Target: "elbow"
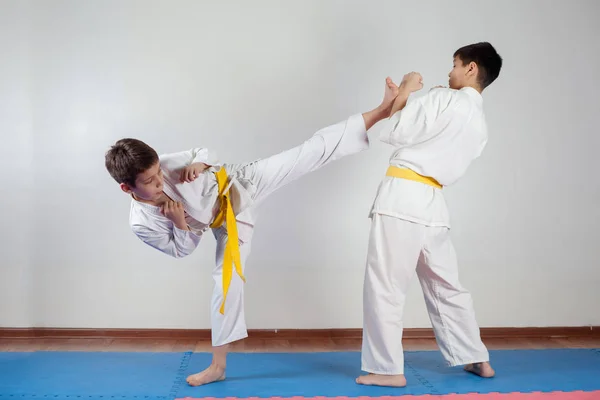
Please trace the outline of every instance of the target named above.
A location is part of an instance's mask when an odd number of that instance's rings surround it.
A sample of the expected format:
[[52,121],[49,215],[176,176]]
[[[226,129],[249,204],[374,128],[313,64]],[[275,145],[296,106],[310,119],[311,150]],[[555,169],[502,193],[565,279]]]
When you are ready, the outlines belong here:
[[170,255],[173,257],[177,259],[181,259],[186,257],[191,254],[187,252],[178,251],[180,250],[176,250]]
[[184,258],[192,254],[195,249],[195,247],[193,248],[175,248],[172,254],[171,254],[174,258],[179,259]]
[[156,247],[154,248],[158,250],[163,254],[176,259],[180,259],[185,257],[189,255],[191,253],[183,251],[174,246],[170,246],[168,247]]

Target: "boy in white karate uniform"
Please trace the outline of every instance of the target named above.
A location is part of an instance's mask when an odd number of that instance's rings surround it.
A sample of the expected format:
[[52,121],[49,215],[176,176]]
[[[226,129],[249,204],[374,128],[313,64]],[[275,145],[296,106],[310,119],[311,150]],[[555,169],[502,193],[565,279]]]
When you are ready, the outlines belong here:
[[402,342],[404,304],[411,279],[416,271],[423,291],[427,308],[437,341],[443,356],[450,366],[465,365],[466,370],[484,377],[492,377],[495,373],[489,363],[489,354],[481,340],[470,294],[459,282],[457,259],[449,234],[450,222],[442,188],[456,182],[465,172],[472,161],[479,157],[487,141],[487,131],[481,92],[498,77],[503,60],[489,43],[478,43],[458,49],[454,55],[454,66],[449,75],[449,88],[435,88],[426,95],[406,104],[410,93],[422,89],[422,77],[417,73],[407,74],[396,91],[397,95],[389,118],[382,127],[381,140],[395,147],[386,176],[380,184],[371,214],[372,219],[364,284],[363,301],[364,322],[363,327],[362,370],[370,374],[356,378],[358,384],[402,387],[406,385]]
[[279,188],[342,157],[358,153],[369,148],[367,132],[376,122],[388,117],[395,97],[395,84],[385,87],[384,98],[380,106],[369,112],[352,116],[346,120],[320,130],[299,146],[270,157],[245,164],[220,164],[211,150],[196,148],[184,152],[159,156],[151,147],[136,139],[121,139],[105,155],[106,168],[124,192],[131,196],[130,223],[133,232],[145,243],[177,259],[191,254],[197,246],[204,232],[210,228],[217,241],[216,264],[212,274],[214,281],[211,311],[213,361],[205,371],[187,377],[189,385],[197,386],[225,379],[227,344],[247,337],[244,309],[243,289],[246,260],[249,254],[255,219],[255,206]]

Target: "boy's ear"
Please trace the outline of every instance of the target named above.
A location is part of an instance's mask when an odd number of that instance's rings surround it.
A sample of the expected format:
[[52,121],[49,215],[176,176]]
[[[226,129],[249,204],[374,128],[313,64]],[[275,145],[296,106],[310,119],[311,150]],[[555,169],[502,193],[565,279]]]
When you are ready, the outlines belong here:
[[467,74],[469,75],[473,75],[477,74],[478,68],[477,64],[474,62],[470,62],[468,66],[467,67]]
[[129,194],[133,193],[132,192],[132,188],[128,185],[124,183],[121,183],[120,186],[121,190],[126,193]]

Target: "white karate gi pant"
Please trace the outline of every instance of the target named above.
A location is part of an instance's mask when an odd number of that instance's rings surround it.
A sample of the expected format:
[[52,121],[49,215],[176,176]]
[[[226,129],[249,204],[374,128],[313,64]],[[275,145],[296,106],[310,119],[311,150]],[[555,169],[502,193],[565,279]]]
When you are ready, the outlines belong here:
[[364,284],[363,303],[364,322],[363,326],[362,371],[383,375],[393,375],[404,374],[404,359],[402,343],[404,305],[410,283],[415,271],[420,281],[429,315],[438,345],[448,365],[452,366],[489,361],[488,351],[480,339],[480,332],[476,321],[471,297],[468,291],[461,286],[458,276],[457,258],[449,234],[449,229],[441,227],[431,227],[380,214],[373,214],[372,219]]
[[[239,176],[252,182],[255,189],[253,196],[253,207],[257,205],[278,189],[299,178],[345,156],[354,154],[367,149],[369,145],[366,131],[362,115],[355,115],[346,121],[322,129],[302,144],[296,147],[273,156],[243,165],[226,165],[229,174]],[[213,230],[217,242],[215,267],[213,271],[214,286],[211,304],[212,346],[220,346],[248,337],[244,310],[244,283],[234,270],[227,296],[224,315],[219,312],[223,297],[222,276],[223,252],[228,239],[227,232],[224,226]],[[251,240],[247,240],[240,244],[242,270],[245,271],[247,257],[250,253]]]

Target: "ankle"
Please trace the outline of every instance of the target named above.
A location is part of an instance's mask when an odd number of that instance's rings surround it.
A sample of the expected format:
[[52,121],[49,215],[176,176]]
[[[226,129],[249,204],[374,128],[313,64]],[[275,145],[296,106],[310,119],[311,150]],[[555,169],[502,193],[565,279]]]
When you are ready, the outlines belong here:
[[219,370],[225,370],[226,368],[226,363],[222,361],[218,360],[213,360],[210,367]]
[[228,345],[222,345],[224,346],[213,347],[212,361],[211,366],[212,368],[216,368],[220,370],[225,370],[226,366],[227,357],[228,351]]

